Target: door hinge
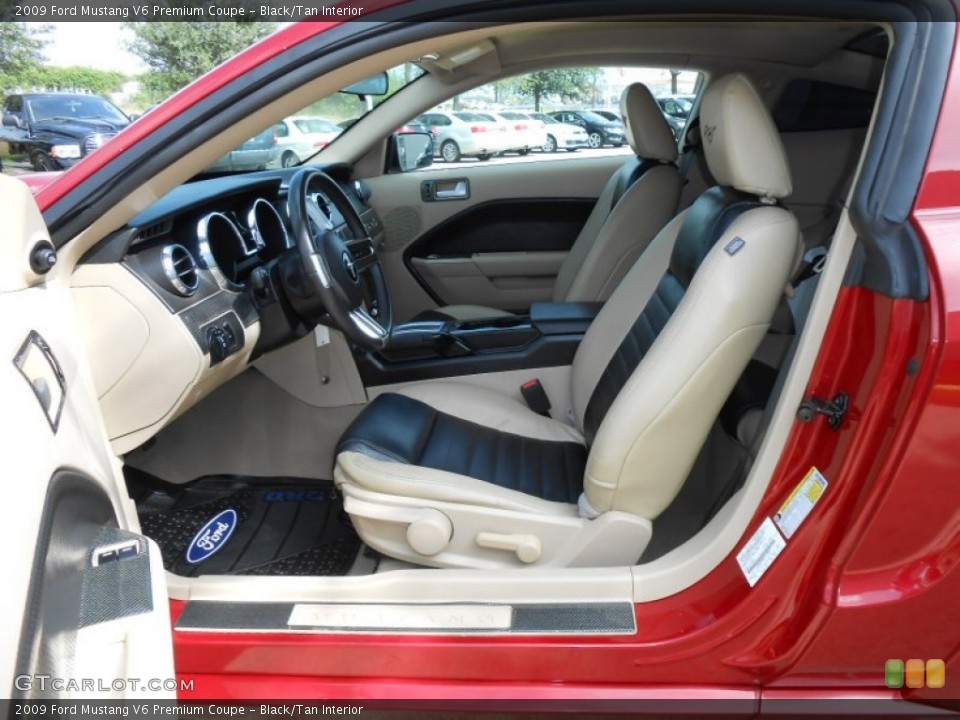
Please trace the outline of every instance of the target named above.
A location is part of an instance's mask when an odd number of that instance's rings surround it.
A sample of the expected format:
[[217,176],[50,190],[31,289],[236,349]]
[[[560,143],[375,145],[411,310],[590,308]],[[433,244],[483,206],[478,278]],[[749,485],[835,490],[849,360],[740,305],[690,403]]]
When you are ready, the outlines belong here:
[[797,412],[797,417],[801,422],[809,423],[819,414],[825,416],[831,429],[836,430],[840,427],[849,407],[849,395],[845,392],[840,392],[831,400],[825,400],[821,398],[810,396],[803,400]]

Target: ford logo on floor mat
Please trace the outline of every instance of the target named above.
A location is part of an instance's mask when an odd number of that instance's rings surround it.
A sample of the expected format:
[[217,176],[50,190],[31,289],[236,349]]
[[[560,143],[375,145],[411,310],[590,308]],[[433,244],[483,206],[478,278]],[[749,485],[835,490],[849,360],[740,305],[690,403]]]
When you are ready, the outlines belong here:
[[223,511],[208,521],[193,538],[187,550],[186,559],[190,564],[196,564],[204,561],[213,555],[225,545],[231,536],[238,522],[237,512],[231,508]]

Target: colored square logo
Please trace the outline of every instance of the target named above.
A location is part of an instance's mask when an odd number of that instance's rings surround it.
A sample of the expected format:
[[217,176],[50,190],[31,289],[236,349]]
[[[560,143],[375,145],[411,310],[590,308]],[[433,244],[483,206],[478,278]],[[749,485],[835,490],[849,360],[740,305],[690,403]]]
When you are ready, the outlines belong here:
[[905,666],[905,683],[908,688],[917,689],[924,687],[925,668],[925,664],[923,660],[919,659],[907,659]]
[[885,683],[888,688],[895,689],[902,688],[904,683],[904,664],[902,660],[896,659],[888,659],[885,665]]
[[943,688],[945,684],[945,664],[943,660],[939,659],[927,660],[926,667],[926,683],[927,687],[935,689]]

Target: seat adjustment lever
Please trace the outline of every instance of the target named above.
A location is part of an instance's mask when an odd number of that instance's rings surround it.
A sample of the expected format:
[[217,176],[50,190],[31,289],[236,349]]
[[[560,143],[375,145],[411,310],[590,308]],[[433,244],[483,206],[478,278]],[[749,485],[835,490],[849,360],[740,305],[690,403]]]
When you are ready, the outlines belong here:
[[486,548],[503,550],[515,552],[519,560],[525,563],[533,563],[540,559],[542,552],[542,546],[538,537],[526,534],[504,534],[488,532],[479,532],[476,537],[476,541],[479,546]]

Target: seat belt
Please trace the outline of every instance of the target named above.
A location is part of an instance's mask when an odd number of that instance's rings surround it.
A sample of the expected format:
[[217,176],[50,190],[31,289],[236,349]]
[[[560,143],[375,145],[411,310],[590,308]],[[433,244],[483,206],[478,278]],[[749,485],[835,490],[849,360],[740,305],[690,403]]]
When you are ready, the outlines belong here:
[[790,283],[792,292],[788,294],[787,302],[793,322],[794,332],[799,335],[806,320],[820,276],[826,261],[828,253],[828,247],[824,245],[812,248],[805,253],[801,264]]
[[542,416],[550,417],[551,404],[544,388],[538,378],[535,378],[522,384],[520,387],[521,394],[528,407],[534,412]]
[[702,153],[703,147],[700,141],[699,124],[699,117],[696,117],[684,131],[685,143],[678,164],[679,175],[681,187],[685,186],[689,183],[688,176],[697,155]]

